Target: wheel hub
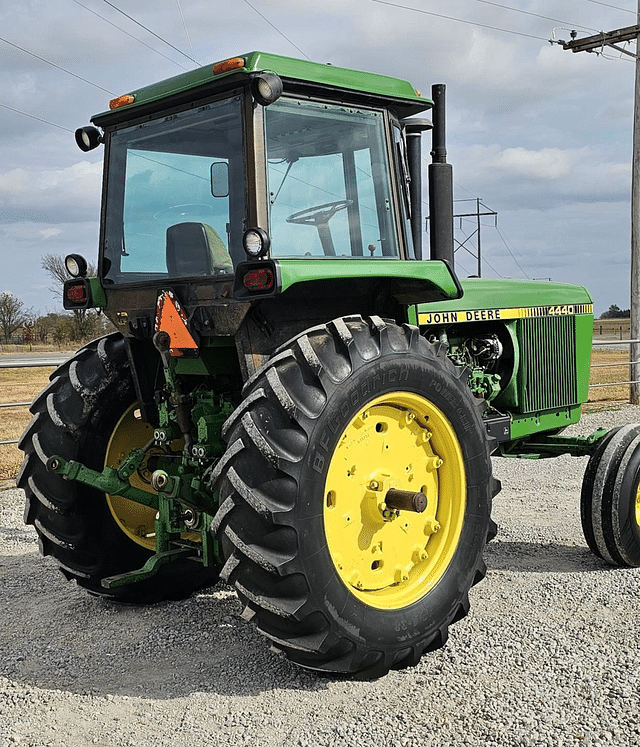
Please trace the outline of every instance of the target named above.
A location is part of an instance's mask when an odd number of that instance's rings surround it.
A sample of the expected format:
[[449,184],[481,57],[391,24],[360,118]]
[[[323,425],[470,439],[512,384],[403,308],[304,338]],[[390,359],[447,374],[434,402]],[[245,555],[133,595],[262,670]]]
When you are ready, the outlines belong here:
[[[325,489],[324,523],[329,550],[338,574],[351,591],[372,606],[393,609],[418,600],[435,584],[446,568],[458,543],[465,506],[465,476],[462,456],[455,432],[441,411],[422,396],[406,392],[397,392],[377,398],[356,414],[342,433],[330,464]],[[420,494],[427,498],[422,512],[416,511],[423,503]]]

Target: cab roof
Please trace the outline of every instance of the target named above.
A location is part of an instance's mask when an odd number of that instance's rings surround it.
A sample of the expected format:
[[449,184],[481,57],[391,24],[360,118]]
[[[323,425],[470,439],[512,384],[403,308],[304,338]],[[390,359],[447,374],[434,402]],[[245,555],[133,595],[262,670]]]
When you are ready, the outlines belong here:
[[[283,80],[285,93],[310,92],[355,103],[392,106],[401,118],[420,113],[432,107],[432,101],[421,97],[420,93],[407,81],[393,77],[255,51],[201,67],[130,92],[110,102],[110,110],[94,115],[91,122],[104,126],[163,109],[170,105],[196,100],[246,83],[249,78],[260,72],[274,72]],[[121,105],[114,107],[114,102],[119,100]]]

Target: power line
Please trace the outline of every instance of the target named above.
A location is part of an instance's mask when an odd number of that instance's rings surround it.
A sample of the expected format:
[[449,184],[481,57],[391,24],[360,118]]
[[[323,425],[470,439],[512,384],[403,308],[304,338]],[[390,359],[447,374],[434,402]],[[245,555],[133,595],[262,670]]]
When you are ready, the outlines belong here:
[[551,21],[555,23],[566,24],[575,28],[582,28],[591,31],[597,31],[599,30],[577,24],[573,24],[570,22],[552,18],[547,16],[522,10],[487,0],[475,0],[478,2],[500,8],[510,10],[510,11]]
[[[512,247],[517,254],[518,254],[521,260],[526,263],[529,261],[527,259],[515,245]],[[508,243],[512,243],[510,238],[509,240],[505,233],[504,236],[504,240],[508,240]],[[532,269],[531,266],[530,269]]]
[[72,132],[74,131],[67,128],[36,116],[27,113],[4,104],[0,103],[0,107],[1,107],[30,118],[50,125],[68,132]]
[[308,60],[311,61],[311,58],[302,50],[270,21],[253,5],[247,0],[244,0],[244,2],[279,34],[287,41]]
[[71,0],[75,3],[86,10],[120,31],[141,44],[162,57],[183,69],[184,70],[189,70],[182,65],[148,44],[98,13],[77,0]]
[[585,0],[588,2],[610,8],[625,12],[633,13],[635,15],[637,14],[636,11],[631,10],[608,4],[608,3],[601,2],[598,0]]
[[33,57],[78,79],[115,97],[115,93],[96,84],[54,63],[1,37],[0,40],[1,41]]
[[484,263],[488,265],[495,272],[497,277],[501,278],[505,277],[497,270],[496,270],[486,257],[486,253],[483,259]]
[[514,261],[518,267],[527,279],[530,279],[528,275],[518,261],[508,245],[505,237],[497,225],[495,227],[504,245]]
[[183,26],[192,54],[195,54],[193,46],[187,27],[181,5],[180,0],[176,0],[182,21]]
[[188,55],[178,48],[173,45],[165,39],[157,34],[128,14],[123,11],[108,0],[102,0],[108,5],[120,13],[152,35],[179,53],[199,66],[200,64],[193,58]]
[[[464,190],[466,192],[471,195],[474,199],[478,199],[476,194],[475,194],[463,186],[458,183],[454,181],[454,185],[460,189]],[[425,160],[424,158],[423,161]]]
[[492,30],[548,42],[547,38],[525,33],[493,26],[458,18],[420,9],[389,2],[386,0],[370,0],[373,2],[397,8],[411,11],[427,15],[441,18],[479,27]]

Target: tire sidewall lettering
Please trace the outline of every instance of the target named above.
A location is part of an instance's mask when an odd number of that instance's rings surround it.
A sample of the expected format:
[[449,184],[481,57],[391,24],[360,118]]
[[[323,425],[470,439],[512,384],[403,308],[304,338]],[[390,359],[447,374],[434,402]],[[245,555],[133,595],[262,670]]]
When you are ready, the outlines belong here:
[[[441,411],[445,412],[456,432],[469,433],[476,425],[469,412],[461,403],[462,393],[451,388],[452,382],[443,376],[439,378],[433,375],[425,378],[417,367],[405,364],[368,372],[370,365],[366,364],[352,373],[351,378],[365,377],[362,381],[355,381],[345,388],[344,383],[337,385],[328,394],[326,409],[329,414],[324,414],[318,421],[327,421],[316,436],[315,432],[318,427],[312,429],[309,440],[313,445],[308,460],[313,471],[318,475],[325,477],[329,462],[326,457],[333,452],[339,437],[357,412],[369,402],[386,393],[395,391],[398,386],[403,390],[422,395],[426,395]],[[474,457],[465,443],[460,443],[466,460]]]

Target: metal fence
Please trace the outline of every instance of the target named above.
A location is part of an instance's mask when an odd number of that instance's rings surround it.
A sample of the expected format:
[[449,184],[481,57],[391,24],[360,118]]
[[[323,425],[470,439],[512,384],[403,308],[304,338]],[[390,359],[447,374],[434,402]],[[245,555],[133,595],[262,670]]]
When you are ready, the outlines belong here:
[[[37,368],[57,366],[65,362],[69,358],[65,357],[59,357],[46,362],[38,361],[26,361],[0,362],[0,369]],[[0,408],[10,408],[29,407],[32,402],[9,402],[5,403],[0,403]],[[12,445],[18,443],[18,439],[0,440],[0,446],[5,445]]]
[[[640,340],[622,340],[610,339],[608,340],[600,340],[591,342],[593,346],[605,346],[609,347],[630,346],[635,343],[639,343]],[[592,364],[592,368],[617,367],[629,367],[632,365],[640,363],[640,361],[632,361],[631,360],[618,363],[614,363]],[[640,383],[638,380],[627,380],[629,381],[609,382],[598,384],[590,384],[590,388],[608,387],[615,386],[628,385]]]

